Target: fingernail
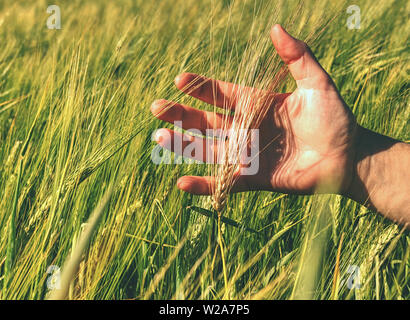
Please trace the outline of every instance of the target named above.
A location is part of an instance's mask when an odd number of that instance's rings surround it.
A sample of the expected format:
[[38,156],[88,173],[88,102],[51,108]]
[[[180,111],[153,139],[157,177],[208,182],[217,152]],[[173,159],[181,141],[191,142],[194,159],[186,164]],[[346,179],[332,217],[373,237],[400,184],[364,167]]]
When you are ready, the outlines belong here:
[[154,135],[154,140],[158,143],[162,142],[163,138],[162,134],[161,133],[161,129],[160,129],[156,131]]
[[181,80],[182,78],[182,74],[179,74],[179,75],[175,77],[174,82],[177,86],[178,84]]
[[183,183],[182,178],[179,178],[177,181],[177,187],[181,189]]
[[294,39],[282,26],[283,25],[277,24],[276,23],[273,27],[273,29],[277,29],[284,33],[290,37]]
[[183,177],[182,177],[177,180],[177,187],[182,190],[186,190],[189,186],[189,181]]
[[158,117],[163,109],[162,106],[164,105],[164,101],[166,100],[160,99],[159,100],[155,100],[151,105],[150,109],[154,116]]
[[159,100],[155,100],[152,104],[151,107],[155,107],[153,108],[160,107],[162,105],[164,100],[162,99],[157,99]]

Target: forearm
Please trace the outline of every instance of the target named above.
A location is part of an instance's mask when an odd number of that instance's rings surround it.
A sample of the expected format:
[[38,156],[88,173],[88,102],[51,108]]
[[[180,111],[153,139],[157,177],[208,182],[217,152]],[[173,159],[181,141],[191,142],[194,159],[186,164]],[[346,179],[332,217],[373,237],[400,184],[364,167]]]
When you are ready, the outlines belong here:
[[345,195],[394,221],[410,227],[410,149],[410,145],[371,131],[359,126],[358,130],[353,178],[350,187]]

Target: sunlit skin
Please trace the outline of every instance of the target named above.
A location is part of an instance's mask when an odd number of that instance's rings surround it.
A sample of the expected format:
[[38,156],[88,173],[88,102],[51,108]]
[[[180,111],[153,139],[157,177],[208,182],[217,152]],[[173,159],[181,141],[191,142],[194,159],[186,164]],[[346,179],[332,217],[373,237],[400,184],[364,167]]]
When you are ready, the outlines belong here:
[[[404,164],[410,165],[410,152],[408,145],[366,130],[358,125],[351,111],[343,100],[331,78],[320,65],[307,45],[303,42],[292,37],[279,25],[275,25],[271,30],[270,36],[277,52],[287,66],[297,85],[297,89],[291,93],[278,94],[274,100],[259,127],[261,152],[259,156],[259,172],[255,175],[246,175],[238,177],[231,191],[266,190],[297,194],[334,193],[345,195],[382,213],[394,220],[405,223],[410,223],[410,207],[402,193],[409,188],[405,181],[408,170],[403,173],[403,179],[391,185],[400,193],[389,203],[372,190],[378,187],[376,179],[369,179],[366,175],[377,174],[385,161],[369,161],[368,158],[379,159],[395,161],[391,156],[393,151],[399,154]],[[178,76],[175,81],[177,88],[196,98],[219,107],[228,105],[235,109],[238,93],[248,94],[249,90],[245,90],[237,85],[189,73],[185,73]],[[216,113],[203,111],[179,104],[161,100],[156,100],[151,107],[153,114],[165,122],[182,121],[183,129],[195,129],[219,128],[223,125],[222,116]],[[187,192],[200,195],[210,195],[214,181],[213,177],[183,176],[177,182],[178,187]],[[157,140],[162,146],[167,145],[176,133],[167,129],[162,129],[157,132]],[[200,79],[202,84],[194,90],[188,90],[189,84]],[[363,145],[363,137],[376,142]],[[366,147],[375,144],[381,147]],[[379,179],[388,178],[380,176]]]

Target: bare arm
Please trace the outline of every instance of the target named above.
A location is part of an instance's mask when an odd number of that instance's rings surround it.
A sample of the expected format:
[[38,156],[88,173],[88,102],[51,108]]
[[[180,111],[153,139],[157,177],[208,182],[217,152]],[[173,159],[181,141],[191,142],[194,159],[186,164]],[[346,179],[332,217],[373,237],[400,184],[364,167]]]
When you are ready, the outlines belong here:
[[356,144],[356,157],[354,163],[354,171],[351,185],[344,195],[382,214],[388,218],[399,223],[409,226],[410,222],[410,145],[380,134],[373,132],[359,126]]

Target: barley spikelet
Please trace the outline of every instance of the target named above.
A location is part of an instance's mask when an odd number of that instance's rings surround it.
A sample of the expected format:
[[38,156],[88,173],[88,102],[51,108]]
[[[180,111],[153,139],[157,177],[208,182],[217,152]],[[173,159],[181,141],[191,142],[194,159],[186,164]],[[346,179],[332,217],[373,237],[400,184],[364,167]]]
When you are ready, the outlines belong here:
[[368,280],[369,275],[371,275],[372,268],[374,268],[375,259],[383,250],[386,246],[399,232],[399,227],[396,225],[391,225],[385,229],[386,230],[381,231],[379,235],[374,238],[371,245],[367,251],[363,261],[360,266],[360,270],[362,281],[365,282]]
[[213,196],[213,200],[212,205],[215,211],[219,213],[220,215],[222,211],[225,206],[227,198],[227,196],[229,192],[229,177],[232,173],[233,168],[234,170],[234,165],[228,163],[228,164],[224,165],[220,179],[218,179],[218,183],[215,192]]

